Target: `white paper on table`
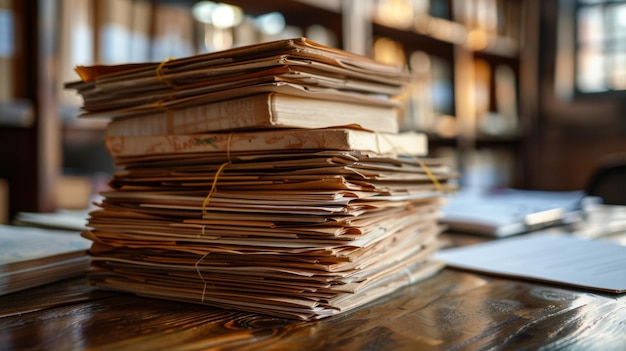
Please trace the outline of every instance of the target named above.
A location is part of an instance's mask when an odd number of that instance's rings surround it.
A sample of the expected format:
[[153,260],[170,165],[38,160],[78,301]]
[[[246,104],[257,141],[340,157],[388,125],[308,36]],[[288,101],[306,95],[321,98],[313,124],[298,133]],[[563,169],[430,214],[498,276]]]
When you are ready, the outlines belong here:
[[443,215],[440,222],[446,225],[449,230],[482,235],[492,237],[506,237],[539,230],[556,225],[567,224],[574,219],[578,218],[577,213],[582,203],[597,203],[599,199],[587,196],[581,191],[546,191],[507,189],[497,189],[492,191],[478,191],[468,190],[460,191],[450,196],[446,205],[442,207]]
[[536,280],[616,293],[626,292],[626,246],[606,241],[584,239],[565,234],[539,233],[538,234],[497,240],[463,247],[442,250],[434,256],[446,262],[448,266],[491,274]]

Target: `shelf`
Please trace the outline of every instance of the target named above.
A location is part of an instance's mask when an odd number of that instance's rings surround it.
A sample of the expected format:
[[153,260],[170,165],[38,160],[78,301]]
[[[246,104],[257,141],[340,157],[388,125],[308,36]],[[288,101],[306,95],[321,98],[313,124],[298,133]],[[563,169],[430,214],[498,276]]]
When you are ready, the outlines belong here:
[[[517,146],[522,140],[520,136],[478,136],[474,141],[476,147],[506,147]],[[442,137],[435,134],[428,134],[428,138],[429,142],[433,145],[442,146],[457,146],[460,139],[453,137]]]
[[448,41],[420,33],[410,30],[408,31],[378,23],[372,23],[374,37],[387,37],[403,44],[405,52],[408,53],[415,50],[426,50],[431,54],[441,57],[448,58],[452,58],[454,50],[454,44]]
[[[339,35],[342,27],[342,16],[341,1],[317,0],[282,1],[280,0],[255,1],[243,0],[224,0],[221,2],[242,8],[246,15],[257,16],[273,12],[280,12],[285,18],[286,23],[304,28],[317,24],[321,24],[330,28]],[[341,34],[336,37],[340,38]]]
[[[200,51],[224,49],[218,45],[207,45],[207,39],[223,40],[224,45],[238,45],[253,40],[273,40],[279,36],[260,33],[251,21],[244,21],[240,31],[217,29],[194,20],[189,10],[197,0],[127,0],[84,2],[69,0],[47,2],[28,0],[11,2],[15,7],[16,46],[23,49],[14,61],[17,91],[24,91],[14,97],[32,99],[34,108],[33,114],[26,108],[19,108],[9,115],[30,128],[4,128],[5,146],[20,143],[20,149],[32,148],[27,157],[19,157],[19,162],[32,161],[17,171],[7,169],[4,173],[11,180],[12,194],[25,193],[32,204],[52,193],[53,176],[71,151],[78,169],[84,159],[95,160],[95,145],[100,143],[107,120],[67,119],[68,111],[58,112],[65,100],[59,99],[59,89],[52,77],[67,81],[74,76],[74,65],[90,63],[72,61],[78,50],[84,50],[77,56],[88,57],[94,65],[141,61],[161,61],[160,55],[179,57]],[[494,102],[496,98],[495,73],[500,63],[509,66],[516,79],[509,86],[518,89],[520,82],[522,43],[515,40],[524,31],[510,27],[521,26],[521,8],[526,6],[523,0],[494,0],[492,6],[499,6],[497,32],[473,28],[478,21],[455,21],[459,6],[471,6],[476,17],[480,0],[464,1],[442,0],[442,18],[426,14],[409,13],[407,25],[400,27],[391,22],[372,21],[372,14],[365,9],[374,0],[268,0],[264,1],[222,0],[221,2],[241,7],[245,14],[253,17],[272,12],[280,12],[289,26],[305,30],[314,24],[324,26],[338,48],[366,48],[352,51],[371,55],[375,39],[386,37],[401,44],[407,63],[415,62],[428,75],[417,89],[433,89],[432,97],[416,94],[412,107],[423,108],[419,103],[429,105],[426,110],[414,111],[408,124],[414,130],[431,128],[435,123],[413,123],[423,117],[435,119],[441,116],[452,116],[449,130],[469,132],[458,138],[445,138],[429,135],[432,146],[450,146],[454,151],[465,147],[507,149],[515,153],[524,141],[523,136],[503,137],[482,136],[474,128],[478,117],[490,112],[503,115]],[[483,59],[490,70],[483,81],[477,83],[476,63]],[[489,96],[489,110],[478,109],[477,95]],[[102,56],[110,51],[105,44],[123,48],[115,55]],[[59,44],[56,51],[46,44],[51,37]],[[25,209],[16,199],[12,198],[14,211]],[[15,163],[11,152],[3,158],[6,164]],[[134,15],[120,17],[120,5]],[[24,176],[13,177],[17,173],[33,172],[32,179]],[[501,25],[508,15],[515,17],[511,24]],[[40,64],[69,62],[67,67]],[[49,208],[50,201],[46,200],[36,209]],[[480,83],[488,87],[488,93],[478,91]],[[38,162],[46,157],[51,161],[42,167]],[[39,129],[49,131],[43,139]],[[509,106],[524,106],[520,100]],[[49,151],[60,152],[48,158]],[[172,45],[165,50],[160,50],[166,44]],[[522,95],[515,89],[515,97]],[[59,150],[61,142],[66,149]],[[132,42],[128,33],[133,33]]]
[[375,35],[379,33],[397,38],[402,37],[406,38],[411,37],[418,41],[414,43],[412,41],[410,45],[433,44],[437,45],[448,44],[451,46],[460,46],[469,51],[497,57],[508,58],[517,58],[519,54],[519,45],[514,39],[507,37],[490,33],[481,29],[472,29],[452,20],[434,17],[429,15],[421,15],[416,19],[413,27],[399,28],[388,25],[375,20],[373,21],[374,31]]
[[[278,11],[284,14],[295,15],[299,14],[302,15],[308,14],[308,18],[313,13],[318,14],[337,15],[341,15],[342,10],[341,5],[341,1],[333,0],[296,0],[294,1],[274,0],[254,1],[244,0],[224,0],[220,2],[241,7],[247,14],[256,16],[270,12]],[[197,1],[186,1],[189,3],[194,3]],[[324,20],[317,17],[316,20]]]

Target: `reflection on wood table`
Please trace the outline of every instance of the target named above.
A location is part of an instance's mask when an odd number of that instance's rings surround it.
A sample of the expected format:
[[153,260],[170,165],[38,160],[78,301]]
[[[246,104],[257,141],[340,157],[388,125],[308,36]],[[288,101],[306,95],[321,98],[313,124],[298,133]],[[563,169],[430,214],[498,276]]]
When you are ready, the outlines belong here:
[[88,286],[84,278],[69,280],[0,297],[0,350],[67,350],[88,349],[111,350],[261,350],[425,350],[534,349],[626,350],[626,296],[592,293],[588,291],[510,279],[496,278],[446,268],[436,276],[403,289],[355,311],[315,322],[302,322],[190,304],[145,298],[126,294],[97,290]]

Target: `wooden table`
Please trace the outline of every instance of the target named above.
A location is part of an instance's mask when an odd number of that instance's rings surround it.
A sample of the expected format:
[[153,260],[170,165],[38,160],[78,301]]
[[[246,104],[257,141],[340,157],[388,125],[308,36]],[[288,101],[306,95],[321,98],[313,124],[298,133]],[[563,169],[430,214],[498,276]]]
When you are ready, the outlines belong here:
[[88,286],[84,277],[74,279],[0,297],[0,350],[208,350],[463,350],[496,349],[534,350],[539,349],[626,350],[626,295],[610,295],[519,280],[498,278],[450,269],[445,269],[434,277],[408,287],[355,311],[316,322],[302,322],[190,304],[144,298],[126,294],[97,290]]

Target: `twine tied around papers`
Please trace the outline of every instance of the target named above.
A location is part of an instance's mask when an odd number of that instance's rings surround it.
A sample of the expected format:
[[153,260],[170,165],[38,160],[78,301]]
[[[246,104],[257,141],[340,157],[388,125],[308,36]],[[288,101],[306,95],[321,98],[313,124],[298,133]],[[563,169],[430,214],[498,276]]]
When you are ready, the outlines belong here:
[[230,153],[230,146],[232,137],[232,133],[229,133],[227,141],[227,162],[225,162],[219,167],[214,176],[211,188],[209,192],[205,198],[202,205],[202,216],[204,217],[207,213],[207,207],[210,201],[211,196],[215,193],[216,189],[217,182],[220,175],[223,171],[226,166],[232,164]]
[[163,69],[166,63],[175,59],[171,57],[168,57],[159,64],[156,69],[156,75],[158,79],[161,83],[166,84],[172,86],[173,84],[163,77]]
[[408,268],[408,267],[403,270],[409,278],[409,283],[412,284],[413,284],[416,280],[411,271],[410,271]]
[[437,191],[442,191],[444,190],[442,186],[438,180],[433,174],[424,162],[418,158],[412,155],[410,155],[414,161],[416,161],[424,171],[428,177],[434,185]]
[[202,293],[201,301],[204,305],[205,296],[208,283],[203,276],[200,270],[199,265],[210,253],[211,252],[207,252],[207,253],[200,257],[198,261],[195,264],[196,271],[201,279],[204,285]]
[[[163,68],[167,62],[174,60],[172,57],[168,57],[160,63],[157,67],[155,71],[157,78],[161,83],[171,86],[174,86],[170,81],[164,78]],[[166,110],[168,117],[168,124],[171,119],[171,111],[167,107],[162,105],[166,102],[174,99],[174,91],[171,91],[167,98],[156,100],[155,104],[157,108]]]
[[164,104],[168,102],[176,99],[176,91],[175,87],[167,96],[167,97],[159,99],[155,102],[155,106],[159,109],[165,110],[167,112],[168,116],[167,123],[168,123],[168,130],[171,130],[171,126],[169,124],[171,124],[173,115],[172,116],[172,111],[165,105]]
[[[230,146],[232,137],[232,133],[229,133],[227,140],[227,146],[226,150],[227,154],[227,162],[224,162],[218,169],[214,177],[211,188],[208,194],[205,198],[202,205],[202,213],[203,217],[205,216],[207,211],[206,208],[210,201],[211,196],[213,195],[216,190],[216,185],[220,174],[221,174],[225,167],[232,163],[230,152]],[[203,283],[203,289],[202,293],[201,302],[204,304],[207,287],[208,283],[200,271],[199,264],[208,256],[210,252],[208,252],[200,257],[195,264],[196,271]],[[203,224],[202,229],[202,236],[205,232],[205,227]]]
[[424,171],[426,175],[433,184],[437,191],[444,191],[444,188],[425,163],[420,159],[403,148],[395,145],[383,134],[379,133],[380,132],[375,132],[376,136],[376,146],[379,153],[381,152],[379,137],[381,137],[390,144],[393,150],[399,153],[405,154],[412,158]]

